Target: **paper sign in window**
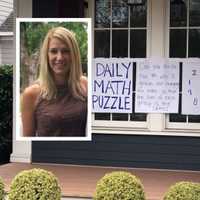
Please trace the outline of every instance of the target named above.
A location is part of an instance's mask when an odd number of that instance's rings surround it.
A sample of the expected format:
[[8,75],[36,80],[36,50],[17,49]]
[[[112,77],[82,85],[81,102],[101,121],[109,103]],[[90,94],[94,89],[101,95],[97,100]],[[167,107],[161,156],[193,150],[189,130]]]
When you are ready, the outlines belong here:
[[178,113],[179,89],[179,62],[168,62],[164,59],[159,59],[155,60],[151,60],[142,62],[137,62],[136,75],[136,85],[135,108],[135,112],[138,113]]
[[200,115],[200,72],[200,62],[184,62],[183,65],[183,69],[182,88],[182,114],[193,115]]
[[103,58],[95,58],[92,69],[92,78],[93,76],[92,85],[92,111],[95,112],[121,113],[132,113],[132,91],[133,63],[131,59],[107,58],[109,59]]

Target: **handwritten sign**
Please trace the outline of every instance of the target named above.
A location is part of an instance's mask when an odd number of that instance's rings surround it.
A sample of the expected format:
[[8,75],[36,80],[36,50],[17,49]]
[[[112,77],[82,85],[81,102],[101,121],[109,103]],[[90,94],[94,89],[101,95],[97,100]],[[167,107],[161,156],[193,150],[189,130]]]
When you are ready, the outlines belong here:
[[95,58],[94,62],[92,74],[93,79],[92,82],[92,112],[100,112],[121,113],[132,113],[132,77],[133,63],[130,59],[108,58]]
[[168,62],[162,58],[157,60],[151,60],[137,63],[136,76],[136,89],[135,108],[135,112],[142,113],[178,113],[179,85],[179,62]]
[[183,65],[183,70],[182,93],[182,114],[200,115],[200,72],[200,62],[184,62]]

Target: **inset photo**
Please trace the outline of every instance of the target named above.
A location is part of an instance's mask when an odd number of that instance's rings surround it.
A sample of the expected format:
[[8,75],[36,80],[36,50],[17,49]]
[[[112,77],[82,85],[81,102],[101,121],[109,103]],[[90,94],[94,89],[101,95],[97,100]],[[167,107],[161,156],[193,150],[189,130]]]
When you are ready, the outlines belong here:
[[91,140],[91,107],[90,88],[89,88],[91,77],[91,64],[92,60],[91,53],[91,18],[41,18],[16,18],[16,67],[15,74],[16,82],[15,86],[16,102],[15,108],[16,128],[16,140],[67,140],[71,141],[75,140]]

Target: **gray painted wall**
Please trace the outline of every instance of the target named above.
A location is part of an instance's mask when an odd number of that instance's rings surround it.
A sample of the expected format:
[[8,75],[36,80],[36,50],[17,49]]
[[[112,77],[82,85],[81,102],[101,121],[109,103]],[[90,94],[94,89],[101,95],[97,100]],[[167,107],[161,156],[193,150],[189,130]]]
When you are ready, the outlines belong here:
[[92,141],[67,142],[63,141],[32,141],[32,162],[41,163],[55,163],[64,164],[87,165],[111,166],[120,167],[152,168],[161,169],[170,169],[193,170],[200,171],[200,138],[198,137],[159,136],[143,135],[125,135],[93,134]]

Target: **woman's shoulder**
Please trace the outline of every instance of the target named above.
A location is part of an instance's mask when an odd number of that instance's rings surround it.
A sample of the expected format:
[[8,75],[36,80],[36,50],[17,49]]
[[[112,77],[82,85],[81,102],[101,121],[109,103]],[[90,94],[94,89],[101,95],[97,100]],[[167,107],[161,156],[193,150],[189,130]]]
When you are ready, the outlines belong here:
[[39,95],[39,94],[41,90],[41,88],[39,84],[34,84],[30,86],[29,86],[26,88],[25,89],[23,93],[25,95],[31,96],[35,96]]
[[23,101],[29,101],[30,103],[34,103],[39,95],[41,91],[41,88],[39,84],[34,84],[30,86],[29,86],[26,88],[25,89],[22,95]]

